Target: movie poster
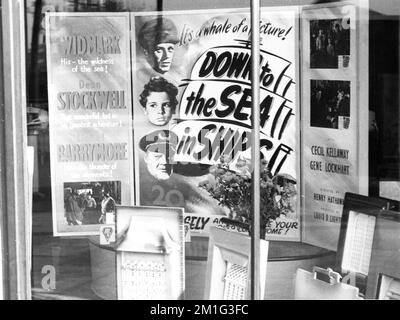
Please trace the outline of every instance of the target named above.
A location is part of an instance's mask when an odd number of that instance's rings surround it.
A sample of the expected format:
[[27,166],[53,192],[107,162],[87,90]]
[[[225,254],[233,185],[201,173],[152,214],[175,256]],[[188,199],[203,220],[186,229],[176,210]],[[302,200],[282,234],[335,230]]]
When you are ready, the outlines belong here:
[[133,169],[131,91],[129,14],[49,13],[46,17],[50,144],[53,217],[53,231],[56,236],[99,234],[100,226],[106,223],[106,212],[111,212],[116,205],[121,204],[131,205],[133,201]]
[[310,8],[302,12],[303,27],[301,32],[303,41],[302,72],[302,176],[303,196],[304,202],[303,241],[314,245],[336,251],[339,236],[344,196],[346,192],[360,193],[359,180],[364,173],[360,172],[359,157],[360,139],[360,121],[369,121],[361,114],[368,115],[368,105],[359,105],[357,79],[356,15],[354,6],[338,6],[327,8]]
[[[222,206],[201,187],[203,181],[213,181],[211,170],[224,159],[231,171],[238,172],[240,168],[251,163],[251,35],[249,10],[208,10],[204,11],[166,12],[161,15],[154,13],[133,13],[131,17],[132,35],[133,113],[136,184],[136,198],[139,205],[150,206],[183,207],[188,221],[194,221],[192,231],[205,230],[205,224],[218,223],[213,216],[225,216],[229,214],[228,208]],[[260,77],[261,157],[267,161],[271,174],[289,180],[299,192],[298,180],[298,159],[297,154],[299,149],[297,57],[298,22],[296,9],[262,9],[260,25]],[[299,197],[293,196],[291,209],[271,223],[267,231],[268,236],[281,240],[298,240],[300,235],[300,216]]]

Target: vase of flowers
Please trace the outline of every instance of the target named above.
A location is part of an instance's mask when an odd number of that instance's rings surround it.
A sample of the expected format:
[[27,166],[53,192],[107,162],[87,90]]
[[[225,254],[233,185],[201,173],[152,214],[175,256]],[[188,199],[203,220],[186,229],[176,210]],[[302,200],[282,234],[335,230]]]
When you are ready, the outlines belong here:
[[[215,165],[210,168],[210,178],[200,184],[199,187],[207,191],[211,197],[217,200],[220,205],[226,207],[229,211],[229,218],[238,222],[242,225],[247,225],[250,233],[253,218],[252,205],[252,183],[251,164],[249,160],[244,158],[239,158],[234,166],[229,157],[223,155],[219,164]],[[272,220],[276,219],[282,215],[287,216],[295,212],[296,180],[288,174],[282,174],[272,175],[268,166],[268,162],[264,160],[261,161],[260,184],[260,237],[265,240],[265,230]]]

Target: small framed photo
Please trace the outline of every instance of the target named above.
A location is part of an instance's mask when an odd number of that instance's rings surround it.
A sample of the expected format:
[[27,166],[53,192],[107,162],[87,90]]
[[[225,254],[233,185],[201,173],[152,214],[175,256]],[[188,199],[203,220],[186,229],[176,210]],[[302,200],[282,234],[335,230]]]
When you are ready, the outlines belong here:
[[115,207],[121,203],[121,181],[81,181],[77,182],[63,182],[63,194],[64,210],[58,217],[61,221],[63,234],[67,235],[99,235],[100,226],[113,224],[112,219],[106,219],[107,215],[109,218],[115,214]]
[[310,126],[315,127],[342,130],[346,130],[349,129],[351,121],[351,104],[350,81],[315,80],[311,80],[310,104],[311,108],[310,113]]
[[345,18],[341,19],[310,20],[310,68],[315,69],[344,69],[349,68],[350,64],[350,18]]

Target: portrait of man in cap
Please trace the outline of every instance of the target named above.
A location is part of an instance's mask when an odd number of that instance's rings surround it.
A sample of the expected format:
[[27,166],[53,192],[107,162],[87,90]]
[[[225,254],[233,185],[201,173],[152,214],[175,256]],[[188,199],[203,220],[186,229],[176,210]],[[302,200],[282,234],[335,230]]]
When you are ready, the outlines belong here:
[[[169,130],[156,130],[140,138],[138,143],[139,147],[142,151],[139,155],[139,161],[138,182],[140,204],[146,206],[160,206],[162,201],[162,206],[179,207],[183,207],[187,213],[198,213],[211,212],[215,214],[225,215],[227,213],[225,208],[219,205],[217,201],[211,198],[206,191],[198,187],[199,183],[205,179],[204,175],[198,175],[193,171],[183,173],[180,167],[183,165],[177,159],[177,154],[179,138],[175,133]],[[167,194],[172,194],[172,197],[168,197]]]
[[177,99],[178,89],[162,77],[152,77],[149,82],[145,85],[140,97],[140,103],[144,109],[144,112],[147,117],[149,122],[157,126],[161,126],[165,125],[170,121],[178,103]]
[[174,161],[174,157],[178,140],[178,137],[172,132],[168,130],[158,130],[144,136],[140,139],[139,146],[141,150],[145,152],[144,159],[148,173],[157,180],[168,180],[173,172]]
[[156,71],[163,74],[169,71],[172,63],[175,49],[175,45],[179,42],[177,29],[174,23],[169,19],[162,17],[157,17],[157,18],[145,22],[139,31],[138,38],[139,43],[142,48],[147,61],[152,67]]

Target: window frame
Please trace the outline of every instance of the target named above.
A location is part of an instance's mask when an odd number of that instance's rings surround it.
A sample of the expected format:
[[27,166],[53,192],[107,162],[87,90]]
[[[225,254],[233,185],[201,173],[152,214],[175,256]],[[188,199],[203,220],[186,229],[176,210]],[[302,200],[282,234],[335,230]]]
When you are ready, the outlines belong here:
[[1,253],[0,278],[1,282],[0,291],[0,299],[18,300],[23,299],[31,299],[31,215],[28,185],[26,106],[26,84],[25,21],[25,0],[2,0],[1,5],[1,59],[0,63],[1,79],[0,102],[3,106],[0,113],[0,121],[5,124],[0,128],[0,192],[1,196],[0,207],[0,245]]

